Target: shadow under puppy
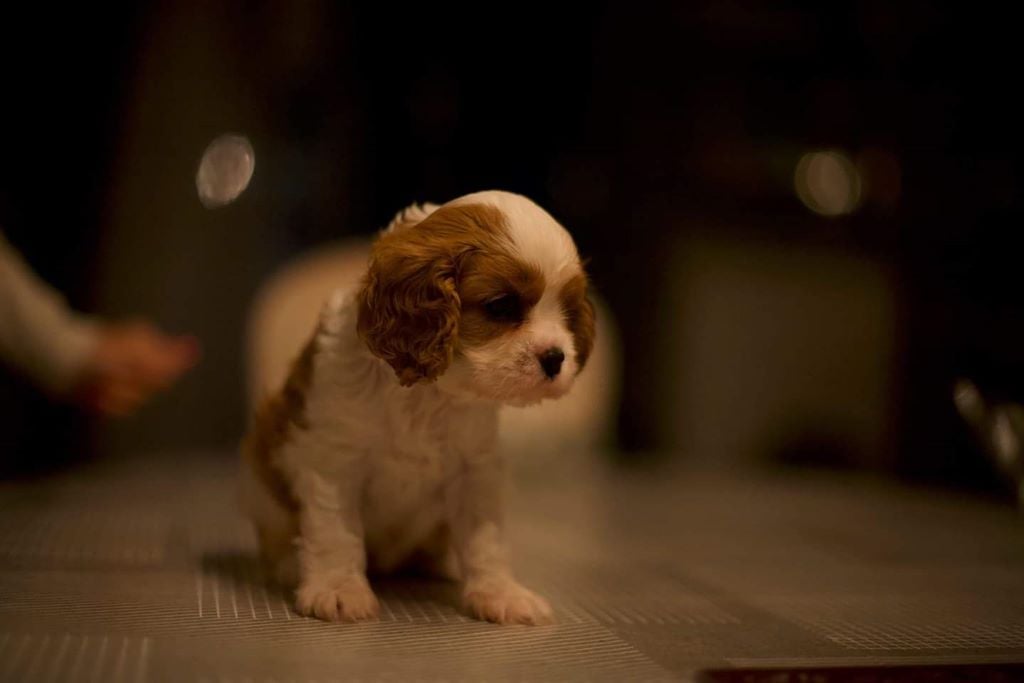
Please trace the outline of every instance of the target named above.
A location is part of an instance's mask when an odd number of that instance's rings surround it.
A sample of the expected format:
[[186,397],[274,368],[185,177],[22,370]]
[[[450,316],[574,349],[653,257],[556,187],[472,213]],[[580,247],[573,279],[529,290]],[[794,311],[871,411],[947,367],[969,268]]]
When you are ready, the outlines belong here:
[[387,572],[424,560],[433,570],[462,582],[463,601],[476,617],[500,623],[540,624],[552,620],[549,603],[517,582],[511,573],[502,531],[501,469],[496,447],[499,405],[526,405],[565,395],[586,362],[595,338],[594,310],[587,297],[587,279],[571,236],[549,214],[524,196],[489,190],[439,205],[413,206],[400,213],[376,241],[365,278],[358,293],[335,292],[325,305],[317,329],[295,363],[283,388],[260,408],[243,443],[242,501],[257,530],[263,556],[279,582],[297,586],[297,609],[304,614],[330,620],[355,620],[375,617],[380,606],[366,578],[367,570]]

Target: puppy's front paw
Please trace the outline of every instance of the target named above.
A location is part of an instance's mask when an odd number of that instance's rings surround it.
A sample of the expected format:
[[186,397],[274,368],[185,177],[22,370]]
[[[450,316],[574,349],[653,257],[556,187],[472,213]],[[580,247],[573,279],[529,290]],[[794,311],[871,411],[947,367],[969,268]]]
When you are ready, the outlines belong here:
[[358,576],[347,576],[324,581],[310,580],[303,581],[296,594],[298,611],[302,614],[330,621],[344,621],[349,622],[375,618],[379,612],[379,602],[364,577]]
[[553,623],[553,614],[550,606],[546,600],[513,580],[504,579],[499,581],[483,581],[467,583],[464,592],[464,598],[467,608],[477,618],[501,624],[516,624],[541,625]]

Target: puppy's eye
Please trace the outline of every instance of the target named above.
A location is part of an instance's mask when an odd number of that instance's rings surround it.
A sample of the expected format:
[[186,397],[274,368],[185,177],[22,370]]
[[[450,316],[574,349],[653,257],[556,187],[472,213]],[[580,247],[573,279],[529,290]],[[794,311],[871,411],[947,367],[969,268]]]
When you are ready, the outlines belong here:
[[488,317],[495,321],[508,322],[520,321],[522,315],[521,304],[518,296],[514,294],[503,294],[485,302],[483,306]]

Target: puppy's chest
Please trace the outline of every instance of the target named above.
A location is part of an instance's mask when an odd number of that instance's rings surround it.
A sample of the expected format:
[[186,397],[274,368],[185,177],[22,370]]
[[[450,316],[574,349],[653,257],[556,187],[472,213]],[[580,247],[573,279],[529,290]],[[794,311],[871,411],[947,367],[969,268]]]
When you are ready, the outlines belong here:
[[368,531],[372,536],[375,531],[408,526],[411,520],[430,526],[439,521],[443,511],[445,473],[457,466],[458,450],[452,446],[452,412],[448,406],[420,400],[415,394],[407,395],[402,393],[384,414],[382,439],[370,451],[364,502],[364,516]]
[[374,459],[383,467],[414,471],[418,476],[440,475],[445,459],[451,455],[453,411],[450,406],[443,402],[426,400],[415,391],[402,392],[390,402],[384,414],[382,437],[379,452],[374,454]]
[[400,391],[384,412],[382,439],[371,449],[368,492],[375,501],[398,507],[421,505],[442,498],[445,481],[462,468],[463,459],[487,449],[491,413],[440,399],[430,386]]

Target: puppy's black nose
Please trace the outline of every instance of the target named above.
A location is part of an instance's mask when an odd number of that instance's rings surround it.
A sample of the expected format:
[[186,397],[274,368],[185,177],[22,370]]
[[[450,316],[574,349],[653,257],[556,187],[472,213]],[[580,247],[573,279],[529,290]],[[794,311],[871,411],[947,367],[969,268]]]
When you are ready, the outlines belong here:
[[539,362],[546,376],[550,379],[554,379],[559,373],[565,357],[563,352],[560,348],[554,347],[538,355]]

